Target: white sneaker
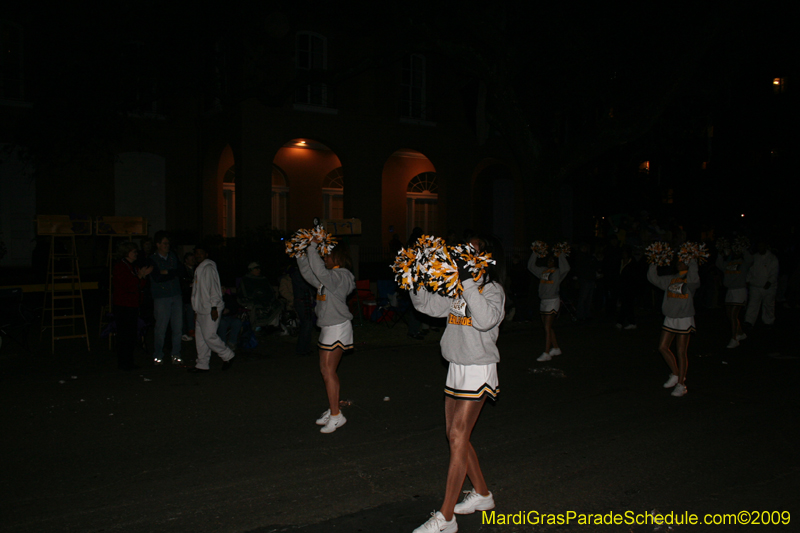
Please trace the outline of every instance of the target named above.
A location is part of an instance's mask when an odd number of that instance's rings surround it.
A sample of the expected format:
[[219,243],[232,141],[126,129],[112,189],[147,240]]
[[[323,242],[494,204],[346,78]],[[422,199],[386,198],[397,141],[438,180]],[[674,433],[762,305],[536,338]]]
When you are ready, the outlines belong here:
[[670,374],[669,378],[663,385],[664,388],[669,388],[673,387],[677,384],[679,379],[678,376],[674,375],[675,374]]
[[671,395],[676,397],[680,397],[686,394],[687,393],[687,389],[685,385],[683,384],[677,384],[674,389]]
[[330,418],[330,409],[324,411],[320,417],[316,420],[316,424],[322,426],[326,425],[328,421]]
[[421,526],[415,529],[412,533],[457,533],[458,529],[455,516],[449,521],[445,520],[445,519],[441,512],[437,511],[431,514],[431,518]]
[[157,366],[164,364],[162,363],[164,362],[160,359],[156,358],[154,360],[154,365]]
[[628,324],[622,329],[627,330],[633,330],[637,329],[637,325],[635,324]]
[[539,363],[540,362],[548,361],[552,359],[552,357],[548,352],[544,352],[536,359]]
[[179,365],[183,363],[181,357],[177,356],[172,356],[171,359],[172,364]]
[[553,347],[549,352],[550,355],[553,356],[561,355],[562,353],[563,352],[559,349],[561,348],[557,348]]
[[734,338],[732,338],[729,342],[727,346],[728,349],[736,348],[740,345],[739,341]]
[[747,337],[746,333],[742,333],[742,334],[736,336],[736,340],[739,341],[745,340]]
[[491,491],[488,496],[482,496],[473,489],[469,491],[463,491],[466,495],[462,501],[455,505],[454,512],[456,514],[471,514],[477,511],[484,511],[493,509],[495,505]]
[[330,416],[327,422],[320,430],[321,433],[330,433],[334,432],[338,428],[344,425],[347,421],[343,414],[340,411],[339,415],[334,416]]

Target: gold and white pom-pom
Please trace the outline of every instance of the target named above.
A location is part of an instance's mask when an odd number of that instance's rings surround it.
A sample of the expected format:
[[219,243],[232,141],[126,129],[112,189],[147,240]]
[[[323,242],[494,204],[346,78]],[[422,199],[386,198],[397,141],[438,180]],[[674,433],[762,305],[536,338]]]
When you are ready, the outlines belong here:
[[306,250],[316,236],[322,241],[318,245],[318,253],[323,257],[329,255],[337,243],[336,239],[325,231],[323,226],[319,225],[311,230],[303,229],[297,230],[286,243],[286,253],[291,257],[302,257],[306,252]]
[[481,254],[470,244],[449,247],[451,257],[457,257],[464,261],[469,272],[473,280],[477,281],[484,276],[486,268],[490,265],[495,265],[497,261],[492,258],[492,253]]
[[553,253],[555,257],[559,257],[563,254],[566,258],[571,254],[571,249],[568,243],[565,241],[555,245],[553,248]]
[[697,261],[698,265],[702,265],[707,261],[709,254],[704,243],[688,242],[682,243],[682,245],[678,253],[679,260],[685,264],[688,264],[693,259]]
[[751,244],[749,238],[743,235],[740,235],[735,238],[731,247],[732,251],[737,254],[742,254],[750,249]]
[[654,242],[645,248],[645,254],[649,263],[659,266],[667,266],[671,263],[673,252],[668,243],[664,242]]
[[532,243],[531,249],[540,257],[545,257],[548,252],[548,246],[544,241],[537,240]]
[[395,280],[401,289],[412,291],[416,291],[421,285],[419,262],[421,255],[420,248],[402,248],[398,253],[391,267],[395,275]]

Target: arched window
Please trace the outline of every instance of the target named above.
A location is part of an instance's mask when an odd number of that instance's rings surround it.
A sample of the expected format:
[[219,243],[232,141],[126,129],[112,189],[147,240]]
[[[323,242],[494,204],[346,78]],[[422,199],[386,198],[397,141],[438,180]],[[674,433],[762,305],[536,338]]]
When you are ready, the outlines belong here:
[[335,220],[344,218],[343,201],[343,174],[342,167],[338,167],[325,176],[322,186],[323,204],[323,218]]
[[[296,37],[296,69],[299,76],[305,76],[314,71],[322,71],[327,70],[327,41],[324,36],[310,32],[299,32]],[[316,82],[296,88],[295,103],[324,107],[328,107],[328,89],[325,83]]]
[[271,194],[272,200],[272,228],[287,231],[287,214],[289,189],[284,172],[277,166],[273,164],[272,173],[272,190]]
[[438,186],[436,182],[436,174],[432,172],[427,172],[419,174],[410,180],[407,190],[407,217],[408,231],[415,227],[421,227],[425,233],[433,233],[436,231],[438,211]]

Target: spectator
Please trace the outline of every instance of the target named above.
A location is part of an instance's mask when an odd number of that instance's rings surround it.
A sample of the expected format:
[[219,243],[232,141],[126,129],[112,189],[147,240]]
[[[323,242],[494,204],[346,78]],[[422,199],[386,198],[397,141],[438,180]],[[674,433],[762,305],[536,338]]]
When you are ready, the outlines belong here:
[[124,242],[118,245],[117,254],[117,261],[113,270],[113,310],[116,327],[116,347],[118,363],[118,367],[123,370],[133,370],[138,368],[134,363],[134,350],[137,343],[139,311],[142,295],[146,282],[145,278],[153,269],[152,265],[145,266],[140,269],[135,266],[138,253],[138,248],[134,242]]
[[153,267],[150,277],[155,321],[154,340],[154,365],[161,365],[163,361],[163,352],[167,329],[171,328],[171,359],[173,364],[181,364],[181,348],[183,317],[183,300],[180,281],[180,265],[177,255],[170,250],[170,241],[168,233],[162,230],[155,234],[156,252],[150,257]]
[[242,310],[237,301],[235,288],[230,288],[222,287],[222,296],[224,305],[218,327],[217,333],[220,338],[231,350],[235,351],[237,348],[239,336],[243,323],[239,316]]
[[197,265],[193,282],[192,299],[192,304],[195,315],[195,340],[197,351],[197,365],[187,370],[192,373],[205,373],[209,371],[210,356],[212,351],[218,354],[223,361],[222,371],[227,371],[231,366],[235,354],[219,337],[217,332],[224,307],[219,277],[215,262],[208,258],[208,251],[202,246],[196,246],[195,251],[195,257]]

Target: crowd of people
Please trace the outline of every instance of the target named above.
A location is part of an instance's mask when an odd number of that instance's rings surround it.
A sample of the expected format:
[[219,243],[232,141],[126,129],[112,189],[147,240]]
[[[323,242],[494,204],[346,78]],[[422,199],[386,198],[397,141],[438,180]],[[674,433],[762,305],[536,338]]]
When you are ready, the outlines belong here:
[[[497,259],[476,279],[461,259],[454,258],[462,290],[455,298],[423,290],[397,295],[411,307],[406,316],[410,338],[423,339],[429,318],[446,320],[440,351],[449,366],[444,388],[445,433],[451,449],[443,506],[413,533],[457,531],[455,515],[493,509],[495,505],[470,438],[484,403],[499,395],[497,339],[503,320],[533,320],[537,300],[546,345],[536,361],[545,362],[563,353],[556,335],[556,318],[566,310],[578,325],[603,314],[621,331],[637,329],[637,308],[655,309],[660,299],[664,319],[657,346],[670,371],[664,386],[676,397],[685,396],[689,341],[696,329],[695,308],[723,308],[731,331],[726,348],[736,349],[759,319],[767,327],[775,322],[775,305],[798,305],[798,256],[795,250],[756,234],[751,247],[743,232],[718,239],[709,232],[700,238],[711,257],[674,258],[670,265],[647,263],[645,248],[653,242],[667,242],[675,251],[690,238],[677,223],[662,230],[656,220],[634,217],[611,220],[592,237],[569,247],[535,248],[527,259],[522,253],[510,254],[508,266],[499,241],[493,236],[466,234],[461,238],[449,237]],[[135,243],[121,243],[114,271],[114,311],[118,332],[117,349],[120,369],[133,369],[133,346],[137,343],[136,320],[148,299],[153,308],[154,365],[169,359],[174,364],[182,364],[181,341],[195,339],[198,360],[189,372],[207,373],[212,351],[223,360],[222,370],[230,369],[243,326],[280,328],[287,309],[296,317],[297,355],[310,355],[314,324],[321,329],[317,349],[328,406],[316,422],[322,433],[332,433],[347,423],[340,408],[338,367],[345,352],[353,347],[352,315],[347,301],[356,286],[346,245],[337,245],[327,254],[319,253],[320,240],[315,238],[278,281],[278,293],[261,273],[260,263],[252,262],[235,286],[222,286],[217,268],[202,245],[179,260],[170,249],[169,235],[161,231],[154,236],[155,252],[142,258]],[[423,232],[417,227],[406,242],[393,242],[394,251],[413,245]],[[460,503],[458,497],[467,476],[473,486]],[[739,248],[728,245],[738,237]]]

